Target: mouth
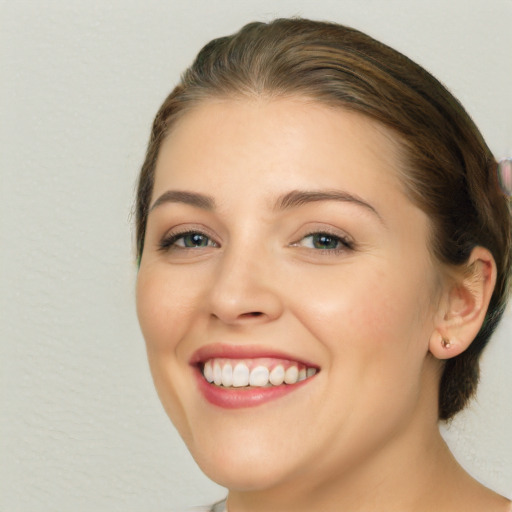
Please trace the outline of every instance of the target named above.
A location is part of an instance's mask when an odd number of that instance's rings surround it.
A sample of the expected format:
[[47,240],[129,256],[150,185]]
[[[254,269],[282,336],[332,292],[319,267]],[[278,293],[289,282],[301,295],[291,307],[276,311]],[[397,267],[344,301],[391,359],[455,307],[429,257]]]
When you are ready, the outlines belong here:
[[303,361],[296,360],[288,355],[275,353],[244,347],[239,348],[222,345],[217,345],[204,348],[198,351],[191,361],[191,365],[195,368],[195,373],[199,389],[203,396],[209,403],[224,408],[231,409],[258,406],[281,397],[301,388],[313,381],[320,370],[319,366]]
[[208,360],[200,367],[202,375],[208,383],[231,389],[273,387],[284,385],[293,385],[311,378],[317,373],[317,369],[313,367],[308,367],[304,364],[288,360],[269,358],[242,359],[213,358]]

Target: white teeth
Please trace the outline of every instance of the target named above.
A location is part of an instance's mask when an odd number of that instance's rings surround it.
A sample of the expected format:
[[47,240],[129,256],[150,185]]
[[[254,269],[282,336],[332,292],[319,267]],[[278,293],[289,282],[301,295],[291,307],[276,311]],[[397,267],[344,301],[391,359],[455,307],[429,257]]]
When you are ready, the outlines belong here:
[[250,371],[249,366],[252,363],[239,362],[234,366],[235,361],[231,362],[225,359],[212,359],[205,362],[203,369],[203,375],[207,382],[212,383],[218,386],[239,388],[248,386],[257,387],[279,386],[283,384],[295,384],[313,376],[317,373],[317,369],[313,368],[307,368],[296,363],[291,365],[285,370],[286,364],[278,364],[270,371],[266,364],[272,366],[271,362],[266,362],[254,360],[253,364],[257,364]]
[[233,387],[243,387],[249,385],[249,370],[246,365],[242,363],[238,363],[233,370],[233,381],[232,383]]
[[267,367],[261,366],[257,366],[251,371],[250,376],[249,385],[253,386],[262,387],[266,386],[269,381],[269,371]]
[[232,364],[226,363],[222,369],[222,385],[225,387],[231,387],[233,383],[233,370],[231,365]]
[[296,383],[298,379],[299,373],[297,366],[292,366],[287,369],[285,373],[284,382],[287,384],[294,384]]
[[216,361],[213,366],[213,370],[214,382],[219,387],[222,383],[222,370],[219,363]]
[[205,365],[204,366],[203,373],[206,380],[210,383],[214,382],[213,370],[211,361],[207,361]]
[[270,372],[269,379],[270,383],[275,386],[277,386],[283,384],[284,380],[285,373],[284,369],[282,365],[278,365]]

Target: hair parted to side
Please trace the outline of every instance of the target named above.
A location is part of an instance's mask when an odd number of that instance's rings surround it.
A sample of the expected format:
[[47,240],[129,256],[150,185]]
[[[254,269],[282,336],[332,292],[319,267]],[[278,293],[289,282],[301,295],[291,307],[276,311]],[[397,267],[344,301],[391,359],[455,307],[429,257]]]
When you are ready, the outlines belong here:
[[445,363],[439,392],[439,418],[449,419],[462,409],[475,393],[479,377],[479,357],[502,316],[507,299],[511,260],[511,218],[508,198],[501,192],[496,173],[497,163],[477,128],[458,101],[428,72],[400,53],[356,30],[336,24],[299,19],[278,19],[267,24],[257,22],[246,25],[236,34],[211,41],[199,53],[194,63],[183,75],[179,84],[165,100],[155,118],[145,160],[139,178],[136,203],[136,235],[138,258],[142,255],[148,211],[152,193],[156,162],[161,144],[178,118],[205,99],[224,97],[269,97],[304,96],[323,103],[361,113],[393,130],[403,151],[401,176],[411,200],[432,218],[432,253],[439,262],[453,266],[465,265],[474,246],[482,246],[490,250],[497,264],[497,282],[482,329],[466,351]]

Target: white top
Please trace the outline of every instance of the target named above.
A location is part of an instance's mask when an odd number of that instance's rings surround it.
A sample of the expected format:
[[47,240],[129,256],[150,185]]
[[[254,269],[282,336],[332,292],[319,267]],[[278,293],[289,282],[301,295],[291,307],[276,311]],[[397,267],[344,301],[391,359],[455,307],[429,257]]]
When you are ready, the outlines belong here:
[[226,499],[212,505],[212,506],[199,507],[195,507],[191,508],[188,512],[227,512],[226,503]]

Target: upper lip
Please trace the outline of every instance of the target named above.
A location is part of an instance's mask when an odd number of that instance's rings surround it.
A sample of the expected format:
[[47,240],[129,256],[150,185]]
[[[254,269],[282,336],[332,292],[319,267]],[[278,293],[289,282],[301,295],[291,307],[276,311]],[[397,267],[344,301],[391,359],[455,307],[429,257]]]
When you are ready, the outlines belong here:
[[196,365],[215,358],[238,359],[270,358],[287,360],[300,363],[308,367],[319,369],[318,365],[311,362],[300,357],[297,357],[288,353],[271,348],[254,345],[236,345],[220,343],[216,343],[201,347],[193,353],[189,364]]

